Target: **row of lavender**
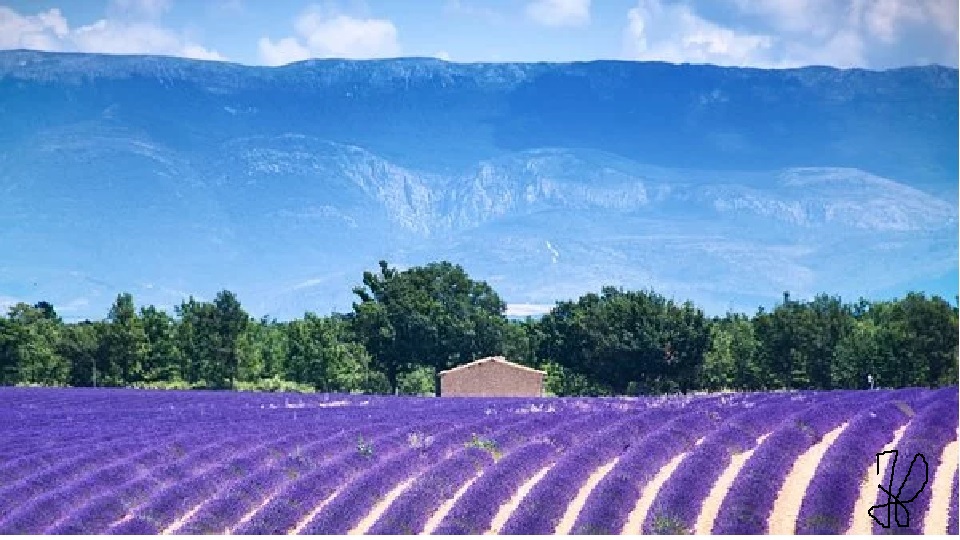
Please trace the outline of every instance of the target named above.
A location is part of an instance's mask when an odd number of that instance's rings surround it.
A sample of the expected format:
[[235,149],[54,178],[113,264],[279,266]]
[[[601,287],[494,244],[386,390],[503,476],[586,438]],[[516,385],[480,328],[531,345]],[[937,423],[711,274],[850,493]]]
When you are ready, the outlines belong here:
[[[683,459],[652,502],[641,525],[643,532],[692,532],[706,495],[736,454],[753,453],[729,491],[710,530],[715,533],[765,533],[774,501],[793,460],[841,424],[845,427],[822,461],[805,495],[796,532],[846,532],[864,471],[898,428],[908,425],[901,443],[938,459],[930,464],[933,472],[945,445],[956,437],[957,389],[936,391],[804,392],[645,399],[422,399],[356,396],[299,396],[184,392],[0,389],[0,533],[315,533],[481,533],[491,531],[522,534],[555,532],[587,479],[603,466],[608,471],[586,498],[586,502],[567,530],[577,533],[618,533],[624,530],[644,487],[670,460]],[[507,517],[501,511],[524,483],[540,479]],[[384,512],[368,522],[368,512],[399,486],[404,488]],[[930,507],[929,495],[916,501],[918,515]],[[922,532],[922,521],[914,519],[910,528]]]
[[[312,396],[111,390],[1,389],[0,400],[0,533],[158,532],[174,528],[184,532],[272,532],[289,530],[324,499],[336,491],[339,501],[320,515],[312,529],[333,530],[347,522],[337,516],[337,508],[363,508],[357,501],[371,502],[378,494],[375,478],[385,485],[404,474],[412,474],[447,457],[445,453],[478,435],[495,435],[507,449],[517,439],[535,436],[562,424],[578,420],[584,429],[603,422],[601,416],[613,417],[648,408],[680,409],[690,400],[678,399],[638,402],[627,400],[445,400],[350,396]],[[501,430],[522,421],[523,427],[511,435]],[[348,491],[340,489],[350,478],[357,478]]]

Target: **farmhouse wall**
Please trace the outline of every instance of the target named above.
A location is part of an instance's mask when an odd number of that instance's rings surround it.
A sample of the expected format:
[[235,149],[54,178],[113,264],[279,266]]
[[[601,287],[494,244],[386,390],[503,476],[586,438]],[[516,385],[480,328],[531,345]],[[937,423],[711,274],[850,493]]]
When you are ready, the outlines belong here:
[[543,390],[543,373],[499,361],[485,361],[461,367],[441,374],[440,395],[444,397],[468,396],[475,397],[541,397]]

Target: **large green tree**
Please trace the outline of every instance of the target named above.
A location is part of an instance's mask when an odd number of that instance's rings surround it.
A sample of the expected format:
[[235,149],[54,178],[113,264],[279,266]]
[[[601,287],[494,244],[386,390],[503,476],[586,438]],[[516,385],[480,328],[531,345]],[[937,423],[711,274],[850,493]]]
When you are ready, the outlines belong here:
[[355,333],[373,357],[376,367],[385,374],[392,389],[396,391],[399,374],[409,372],[419,365],[431,367],[436,375],[440,370],[471,361],[479,357],[502,352],[504,329],[507,323],[504,313],[507,306],[487,283],[470,279],[462,267],[445,262],[434,263],[401,271],[392,268],[384,261],[380,261],[380,273],[363,272],[363,285],[353,290],[360,300],[354,303],[352,325]]
[[141,308],[140,315],[148,344],[148,351],[144,360],[143,371],[144,379],[151,382],[162,381],[176,381],[181,379],[180,366],[180,352],[177,347],[176,338],[176,322],[171,316],[151,305]]
[[238,379],[246,381],[254,381],[261,379],[280,378],[283,374],[288,352],[288,346],[287,339],[284,333],[286,325],[264,317],[258,321],[250,324],[241,336],[238,351],[239,356]]
[[689,303],[678,305],[653,292],[641,291],[625,291],[612,287],[604,287],[599,295],[592,293],[583,296],[576,302],[561,302],[540,321],[544,335],[541,345],[541,357],[583,375],[619,394],[635,390],[656,392],[670,390],[688,391],[695,385],[709,342],[708,326],[702,312]]
[[236,296],[231,291],[223,290],[218,293],[213,302],[200,302],[191,297],[176,308],[180,319],[177,335],[178,347],[181,352],[181,370],[185,375],[185,379],[191,383],[200,383],[211,388],[232,388],[236,379],[243,350],[242,337],[250,322],[249,315],[245,312]]
[[201,383],[205,385],[212,384],[204,379],[211,371],[215,359],[214,318],[213,314],[214,306],[210,303],[198,301],[191,296],[175,308],[176,313],[179,318],[177,325],[177,347],[180,352],[180,371],[182,379],[191,384]]
[[58,349],[62,330],[62,322],[49,303],[41,302],[33,306],[20,302],[9,309],[8,320],[0,330],[4,333],[0,338],[3,342],[0,346],[0,352],[3,356],[4,379],[10,383],[27,383],[47,385],[63,385],[69,380],[70,368],[68,361],[63,358]]
[[19,380],[19,362],[18,347],[23,338],[21,334],[22,328],[12,318],[4,317],[0,319],[0,385],[15,385]]
[[215,354],[215,362],[216,370],[210,378],[214,380],[218,386],[225,386],[233,388],[238,371],[240,339],[250,322],[250,317],[242,307],[235,294],[227,290],[223,290],[218,293],[214,300],[213,321],[214,334],[212,338],[216,341]]
[[106,365],[102,373],[98,373],[98,384],[120,386],[143,380],[143,367],[149,352],[149,342],[141,319],[137,315],[132,296],[128,293],[119,294],[109,312],[108,319],[109,323],[102,343],[104,347],[103,355]]
[[102,370],[106,363],[104,357],[105,348],[102,344],[106,331],[107,325],[102,322],[84,321],[80,323],[64,326],[58,350],[60,354],[70,365],[69,384],[73,386],[95,386],[97,370]]
[[910,293],[901,299],[873,303],[861,321],[857,333],[843,344],[843,356],[839,358],[835,369],[848,375],[839,375],[839,380],[848,385],[855,375],[857,381],[866,376],[865,369],[873,370],[869,373],[884,387],[925,386],[957,384],[957,364],[958,320],[956,308],[941,298]]
[[762,368],[757,362],[758,343],[751,320],[743,314],[732,313],[712,322],[709,327],[710,339],[710,347],[706,353],[700,385],[705,389],[714,390],[730,389],[743,390],[757,390],[762,388]]

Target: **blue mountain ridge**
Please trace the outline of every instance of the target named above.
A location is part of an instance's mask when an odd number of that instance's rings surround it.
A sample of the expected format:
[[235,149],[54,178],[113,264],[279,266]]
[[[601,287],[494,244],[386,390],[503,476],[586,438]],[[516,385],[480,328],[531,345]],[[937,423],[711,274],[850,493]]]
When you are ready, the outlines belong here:
[[610,284],[653,289],[680,300],[691,299],[713,314],[771,304],[787,289],[797,298],[825,291],[846,297],[890,297],[914,288],[953,298],[957,285],[958,70],[935,66],[876,71],[817,68],[766,70],[608,61],[565,64],[454,64],[431,59],[315,60],[272,68],[161,57],[0,51],[0,247],[7,256],[0,264],[0,302],[50,300],[69,318],[102,318],[117,291],[132,291],[137,301],[170,308],[189,293],[208,299],[221,287],[233,290],[252,314],[284,317],[351,308],[351,289],[380,258],[402,266],[446,259],[462,264],[473,277],[490,281],[517,313],[534,311]]

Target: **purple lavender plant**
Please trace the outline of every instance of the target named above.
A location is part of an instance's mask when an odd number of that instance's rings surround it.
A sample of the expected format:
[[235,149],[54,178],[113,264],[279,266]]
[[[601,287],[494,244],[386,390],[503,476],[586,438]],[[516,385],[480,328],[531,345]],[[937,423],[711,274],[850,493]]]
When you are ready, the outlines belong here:
[[324,432],[313,436],[301,432],[280,437],[275,440],[264,439],[244,452],[236,455],[227,462],[208,471],[201,479],[214,484],[215,493],[203,503],[201,510],[185,523],[178,531],[185,534],[220,533],[243,514],[248,506],[254,503],[258,493],[262,493],[268,487],[273,488],[291,471],[301,472],[310,467],[318,460],[323,445],[342,438],[343,433],[323,438]]
[[427,468],[441,459],[448,450],[456,448],[470,433],[490,427],[495,423],[490,420],[484,420],[478,423],[465,425],[442,431],[434,437],[429,445],[415,445],[376,465],[361,474],[341,491],[333,501],[322,510],[304,530],[304,534],[345,534],[358,524],[374,505],[397,485],[417,472]]
[[152,459],[156,459],[160,453],[155,450],[146,450],[134,459],[123,460],[97,473],[92,473],[78,481],[66,485],[39,496],[12,511],[6,516],[0,519],[0,534],[42,534],[46,528],[57,522],[68,512],[88,499],[106,486],[115,486],[120,484],[127,478],[135,474],[137,463],[147,463]]
[[43,534],[64,535],[95,534],[102,533],[113,523],[121,519],[126,513],[128,509],[120,497],[113,494],[98,496],[81,509],[75,511],[43,532]]
[[410,426],[402,427],[378,436],[370,436],[374,450],[373,455],[365,455],[355,448],[347,447],[339,453],[336,459],[329,461],[307,473],[296,477],[269,503],[255,514],[253,518],[233,532],[240,534],[284,534],[297,525],[304,515],[351,480],[356,474],[370,466],[372,459],[387,459],[406,446]]
[[[810,406],[787,420],[760,446],[743,467],[722,504],[718,517],[713,529],[713,534],[762,534],[766,531],[770,513],[787,474],[798,457],[822,438],[825,434],[838,426],[865,404],[857,403],[858,394],[846,393]],[[868,403],[888,397],[877,393]]]
[[280,486],[286,477],[286,469],[282,466],[269,466],[258,470],[240,482],[233,484],[223,493],[207,502],[204,508],[178,530],[179,534],[220,534],[236,522],[259,502],[265,494],[269,493]]
[[472,485],[435,530],[435,534],[483,534],[490,525],[501,505],[507,502],[522,484],[539,470],[556,458],[557,452],[555,447],[548,443],[530,443],[512,452],[488,470]]
[[[467,443],[477,447],[468,447],[451,458],[430,470],[394,503],[373,527],[373,534],[379,534],[411,530],[415,527],[423,527],[429,517],[442,503],[444,499],[438,496],[443,493],[450,497],[461,484],[473,476],[476,467],[488,463],[501,454],[514,448],[519,441],[526,440],[551,444],[558,450],[574,442],[592,429],[599,429],[609,423],[609,415],[602,413],[589,413],[582,418],[570,417],[567,413],[555,413],[547,423],[540,417],[517,422],[481,437]],[[450,470],[450,463],[460,463],[459,456],[465,452],[467,459],[475,466],[464,470]],[[460,481],[442,488],[435,481],[439,477],[460,477]],[[486,456],[478,462],[473,458],[478,455]],[[412,501],[421,501],[421,504],[413,505]]]
[[[633,414],[598,432],[565,454],[524,499],[503,528],[503,534],[553,534],[568,505],[577,494],[581,486],[596,469],[625,451],[633,443],[650,430],[676,414],[671,411],[655,411]],[[611,415],[616,419],[624,415]]]
[[[756,443],[756,438],[735,427],[731,426],[709,437],[685,459],[656,496],[645,519],[643,530],[644,534],[664,534],[691,533],[703,502],[718,477],[729,463],[732,456],[752,448]],[[672,529],[668,531],[660,528],[668,523]]]
[[[433,399],[369,396],[142,391],[123,389],[0,389],[0,529],[16,532],[47,533],[159,532],[192,510],[199,510],[177,530],[185,533],[256,532],[287,532],[333,492],[338,494],[314,522],[330,521],[322,530],[343,530],[352,519],[327,519],[337,508],[366,513],[384,489],[405,478],[417,478],[374,527],[373,532],[407,532],[419,530],[431,514],[483,466],[486,472],[470,491],[478,493],[483,485],[507,498],[515,491],[488,480],[496,472],[517,474],[502,466],[521,449],[539,446],[550,449],[540,465],[560,460],[541,481],[506,526],[507,531],[526,532],[553,522],[552,515],[563,511],[593,466],[620,452],[614,447],[640,427],[624,420],[661,414],[664,421],[696,413],[716,424],[738,412],[762,410],[769,403],[793,404],[798,409],[816,404],[826,410],[847,399],[859,410],[877,397],[895,401],[900,410],[921,411],[924,405],[956,395],[956,388],[939,392],[920,389],[869,392],[786,392],[630,399]],[[763,423],[782,417],[738,415],[711,434],[679,430],[673,437],[708,437],[688,458],[660,494],[665,501],[674,483],[692,488],[707,475],[695,475],[694,461],[710,461],[710,445],[739,446],[738,430],[751,437],[767,431]],[[407,437],[412,429],[429,425],[459,428],[476,424],[476,448],[446,447],[436,438],[433,448],[412,448]],[[634,502],[639,474],[618,466],[628,481],[616,483],[617,470],[593,493],[623,491],[624,506]],[[815,441],[833,420],[815,417],[796,426]],[[266,501],[270,502],[241,527],[236,523]],[[462,500],[452,514],[479,508]],[[596,523],[619,533],[613,519]],[[360,453],[355,436],[362,435],[367,454]],[[679,482],[686,468],[693,470],[690,482]],[[620,421],[625,429],[599,433]],[[493,453],[507,456],[495,463]],[[287,451],[298,444],[303,452]],[[716,453],[717,464],[727,456]]]
[[138,440],[122,444],[111,444],[96,448],[82,454],[78,457],[70,457],[66,455],[54,465],[32,475],[25,475],[18,481],[8,484],[0,488],[0,516],[7,516],[24,501],[55,491],[66,481],[87,475],[103,463],[126,458],[131,454],[146,447],[147,442]]
[[643,531],[648,534],[691,532],[699,515],[702,504],[717,480],[735,455],[754,448],[758,437],[769,432],[791,411],[796,409],[795,403],[785,399],[771,399],[732,417],[719,428],[708,435],[704,440],[680,465],[656,496],[645,519]]
[[[874,521],[873,534],[922,534],[924,518],[930,503],[931,490],[930,483],[940,464],[944,447],[955,439],[958,422],[958,401],[956,390],[947,388],[948,392],[938,391],[945,396],[943,400],[932,402],[912,419],[896,449],[898,453],[894,470],[892,458],[891,468],[884,472],[882,486],[892,487],[893,492],[905,505],[889,505],[889,529]],[[887,514],[884,508],[873,508],[873,515],[886,522]],[[887,497],[882,494],[878,497],[879,504],[888,504]],[[891,470],[895,475],[891,481]]]
[[160,531],[156,523],[149,519],[135,517],[130,520],[106,530],[107,534],[126,535],[158,535]]
[[694,446],[695,442],[714,428],[722,417],[715,411],[702,411],[696,410],[676,418],[631,446],[614,468],[597,486],[588,498],[585,505],[573,527],[573,534],[619,534],[640,495],[642,488],[665,465],[678,454],[687,451]]
[[415,483],[394,502],[368,532],[373,535],[398,534],[414,535],[421,532],[429,519],[447,499],[451,498],[459,488],[481,471],[495,463],[491,453],[479,448],[465,448],[450,458],[442,461],[419,477]]
[[842,534],[849,528],[853,517],[852,513],[858,497],[863,474],[876,459],[876,455],[893,437],[894,432],[909,421],[909,416],[895,403],[890,402],[878,406],[869,407],[852,420],[850,424],[826,452],[806,492],[797,521],[797,534]]

